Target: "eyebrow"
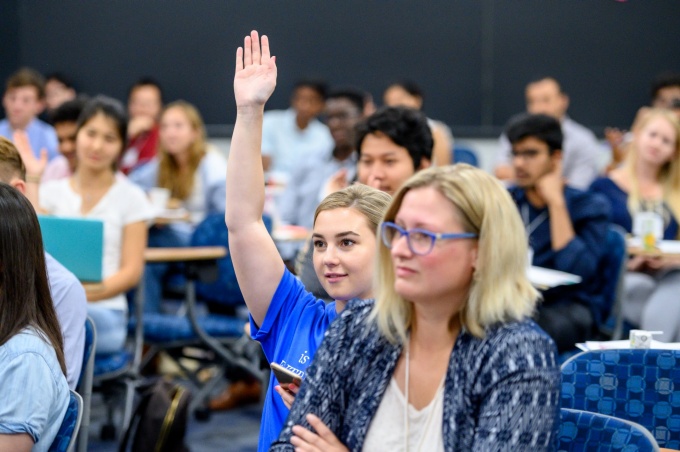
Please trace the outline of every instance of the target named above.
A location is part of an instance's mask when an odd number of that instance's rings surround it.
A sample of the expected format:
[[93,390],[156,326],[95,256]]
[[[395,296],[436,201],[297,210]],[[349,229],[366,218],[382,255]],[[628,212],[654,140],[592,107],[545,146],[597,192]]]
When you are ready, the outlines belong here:
[[[357,233],[353,231],[344,231],[346,232],[341,232],[335,235],[336,238],[340,238],[348,236],[355,236],[359,237],[361,236]],[[314,238],[326,238],[321,234],[317,233],[313,233],[312,236]]]

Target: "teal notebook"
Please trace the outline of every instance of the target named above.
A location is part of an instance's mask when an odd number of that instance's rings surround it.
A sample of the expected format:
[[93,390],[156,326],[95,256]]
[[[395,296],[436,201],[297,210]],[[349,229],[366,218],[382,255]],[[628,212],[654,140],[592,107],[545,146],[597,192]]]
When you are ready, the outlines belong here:
[[45,250],[70,271],[82,282],[95,283],[102,281],[103,250],[103,222],[99,220],[76,218],[70,218],[39,215],[38,217],[41,229]]

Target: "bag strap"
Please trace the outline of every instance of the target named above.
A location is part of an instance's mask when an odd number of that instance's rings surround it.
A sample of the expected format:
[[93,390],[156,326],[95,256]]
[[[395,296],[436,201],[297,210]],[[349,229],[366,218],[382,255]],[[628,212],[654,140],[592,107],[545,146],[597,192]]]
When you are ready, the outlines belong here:
[[150,391],[143,395],[131,418],[126,430],[122,441],[119,447],[119,452],[125,452],[127,448],[129,442],[133,431],[136,424],[138,424],[143,412],[145,412],[150,402],[152,396],[152,392]]
[[173,388],[173,392],[171,404],[166,412],[158,440],[156,444],[155,452],[162,452],[164,446],[171,427],[175,419],[176,413],[180,403],[181,398],[184,397],[185,389],[179,385],[175,385]]

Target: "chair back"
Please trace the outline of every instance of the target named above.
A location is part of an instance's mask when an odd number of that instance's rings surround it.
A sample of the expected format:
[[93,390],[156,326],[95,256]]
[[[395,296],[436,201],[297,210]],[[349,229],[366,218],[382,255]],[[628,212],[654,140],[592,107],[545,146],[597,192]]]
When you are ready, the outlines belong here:
[[[196,294],[199,299],[231,306],[246,304],[237,281],[233,264],[229,255],[218,260],[218,268],[219,276],[216,281],[208,283],[200,282],[196,283]],[[214,213],[207,216],[195,229],[190,242],[191,246],[225,246],[228,250],[228,232],[223,213]],[[270,217],[262,216],[265,225],[271,234],[272,222]]]
[[85,343],[82,370],[76,390],[81,396],[83,400],[82,420],[79,434],[78,435],[78,452],[86,452],[89,434],[91,400],[94,370],[94,351],[96,347],[96,329],[93,320],[88,316],[85,323]]
[[561,408],[560,413],[560,422],[559,429],[555,444],[555,450],[559,452],[591,450],[604,451],[612,451],[641,452],[658,451],[659,447],[650,433],[643,427],[633,422],[597,413]]
[[82,414],[83,400],[79,394],[71,390],[70,393],[69,404],[56,437],[48,450],[50,452],[69,452],[73,451],[81,422]]
[[478,158],[476,152],[469,148],[463,147],[455,146],[452,151],[452,164],[461,163],[465,163],[475,167],[479,167],[479,163]]
[[672,449],[680,449],[680,392],[676,391],[680,386],[680,350],[608,350],[584,352],[572,357],[562,365],[562,387],[561,404],[562,408],[576,409],[608,415],[634,422],[649,430],[659,446]]
[[619,306],[622,293],[623,277],[626,267],[626,231],[618,225],[610,224],[606,236],[606,251],[603,255],[598,266],[598,285],[596,289],[596,294],[599,295],[600,306],[595,319],[597,325],[602,326],[612,312],[614,308]]

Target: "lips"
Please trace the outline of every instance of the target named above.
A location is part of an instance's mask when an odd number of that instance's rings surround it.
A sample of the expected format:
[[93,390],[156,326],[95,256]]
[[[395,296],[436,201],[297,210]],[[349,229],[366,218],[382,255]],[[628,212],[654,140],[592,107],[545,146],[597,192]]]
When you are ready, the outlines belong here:
[[407,267],[401,266],[397,266],[395,269],[395,273],[397,277],[402,277],[400,278],[408,277],[415,274],[416,272],[412,269]]
[[343,279],[347,277],[347,274],[333,273],[325,273],[324,276],[326,280],[330,283],[336,283],[343,280]]

